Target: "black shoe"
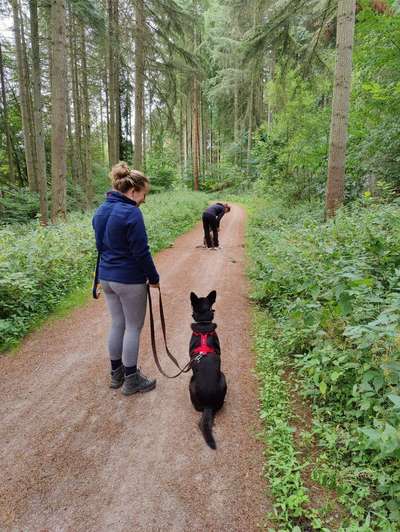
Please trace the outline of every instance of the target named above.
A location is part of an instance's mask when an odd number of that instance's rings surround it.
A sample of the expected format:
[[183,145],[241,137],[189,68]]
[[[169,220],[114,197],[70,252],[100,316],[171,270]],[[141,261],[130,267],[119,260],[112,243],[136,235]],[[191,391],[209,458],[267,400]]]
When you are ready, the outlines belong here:
[[122,394],[126,395],[130,395],[139,392],[143,393],[154,389],[156,385],[156,379],[149,379],[142,374],[138,368],[137,372],[127,376],[126,375],[124,380],[122,390]]
[[120,367],[115,370],[111,370],[111,377],[110,388],[115,389],[119,388],[123,385],[124,379],[124,372],[122,364]]

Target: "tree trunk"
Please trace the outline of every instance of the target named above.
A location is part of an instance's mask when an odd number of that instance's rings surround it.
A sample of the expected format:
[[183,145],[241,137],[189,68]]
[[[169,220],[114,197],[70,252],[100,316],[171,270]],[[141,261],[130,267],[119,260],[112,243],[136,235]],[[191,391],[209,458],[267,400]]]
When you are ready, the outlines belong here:
[[135,112],[134,151],[134,165],[135,169],[142,170],[143,164],[143,148],[142,144],[143,134],[143,100],[144,78],[144,26],[145,22],[144,11],[144,5],[143,0],[136,0],[136,20],[135,43]]
[[119,35],[120,29],[118,25],[119,0],[107,0],[108,22],[107,54],[108,66],[108,89],[109,111],[109,159],[110,167],[119,161],[120,149],[120,100],[119,77]]
[[32,95],[31,71],[29,62],[25,35],[24,18],[22,10],[22,6],[20,3],[19,7],[20,21],[21,35],[22,53],[24,69],[24,73],[26,80],[28,111],[28,121],[29,133],[32,144],[32,153],[34,172],[33,191],[38,192],[39,191],[38,178],[38,166],[36,144],[36,138],[34,114],[34,109]]
[[142,143],[142,171],[146,173],[146,151],[147,147],[146,142],[147,129],[146,110],[146,103],[145,105],[146,99],[145,93],[144,91],[143,107],[143,111],[142,128],[143,132]]
[[183,103],[182,88],[181,83],[182,85],[182,79],[180,79],[179,86],[179,156],[180,176],[183,181],[184,176],[185,160],[185,132],[183,118]]
[[30,0],[31,37],[32,49],[32,69],[33,91],[33,106],[35,142],[36,160],[37,180],[40,202],[40,220],[42,225],[47,225],[48,221],[47,188],[46,162],[44,138],[42,111],[41,80],[41,75],[39,45],[38,12],[37,0]]
[[[19,182],[21,186],[25,186],[26,182],[26,172],[19,157],[19,153],[16,147],[16,142],[15,137],[11,129],[10,131],[10,138],[11,140],[12,152],[14,159]],[[12,86],[10,87],[11,93],[14,105],[18,106],[20,102]]]
[[67,168],[67,172],[71,173],[72,179],[75,174],[76,170],[76,162],[74,146],[74,141],[72,128],[71,109],[69,102],[70,91],[69,88],[69,80],[67,80],[68,85],[67,86],[67,95],[68,93],[66,109],[67,119],[67,125],[68,147]]
[[251,160],[252,137],[253,129],[253,120],[254,98],[254,75],[252,72],[251,79],[250,94],[249,98],[248,115],[248,135],[247,158],[247,173],[250,174]]
[[212,105],[210,108],[210,147],[209,151],[210,155],[210,160],[209,162],[211,167],[213,165],[214,161],[214,154],[213,156],[214,147],[213,142],[214,144],[213,125],[213,120]]
[[65,26],[65,19],[66,15],[65,4],[65,0],[52,0],[50,16],[51,44],[51,129],[52,134],[51,143],[52,169],[52,221],[55,221],[59,217],[65,218],[66,212],[66,162],[65,149],[66,127],[66,60],[65,39],[66,35]]
[[37,189],[35,166],[35,158],[34,143],[32,127],[30,97],[28,75],[28,66],[25,61],[26,57],[22,41],[23,37],[22,32],[22,28],[20,16],[20,8],[18,0],[12,0],[12,5],[14,24],[17,63],[20,94],[20,101],[24,140],[25,154],[29,189],[33,191]]
[[200,160],[200,135],[199,112],[199,95],[198,82],[196,78],[194,78],[193,83],[193,108],[192,135],[193,139],[192,144],[193,169],[194,183],[194,189],[195,191],[199,190]]
[[[185,178],[187,174],[188,158],[188,125],[187,102],[187,97],[185,96],[182,100],[182,108],[184,127],[184,131],[182,132],[183,138],[183,167],[182,178]],[[184,104],[184,109],[183,107]]]
[[105,152],[104,131],[104,120],[103,111],[104,113],[103,106],[103,94],[102,85],[101,83],[100,90],[99,100],[100,108],[100,122],[101,144],[101,159],[104,166],[105,163]]
[[153,146],[153,93],[151,87],[149,90],[149,116],[147,129],[148,131],[148,148],[150,152],[152,152]]
[[328,174],[326,192],[326,216],[331,217],[335,215],[337,209],[342,205],[344,198],[344,183],[346,148],[351,88],[352,64],[352,52],[354,35],[356,0],[339,0],[337,19],[337,54],[332,109]]
[[202,92],[200,88],[200,115],[201,121],[200,119],[201,133],[201,169],[203,184],[205,184],[205,180],[207,164],[207,156],[206,158],[207,150],[207,132],[205,110],[205,105],[202,96]]
[[186,148],[186,165],[185,169],[186,171],[186,175],[188,175],[188,169],[192,167],[192,112],[191,103],[192,95],[190,90],[186,97],[186,138],[185,142]]
[[236,166],[238,162],[238,153],[237,153],[239,141],[239,116],[238,93],[238,84],[237,80],[235,80],[234,91],[234,133],[235,155],[234,157],[235,163]]
[[87,61],[86,40],[85,29],[82,23],[81,30],[81,55],[82,77],[83,121],[83,130],[84,136],[83,140],[84,172],[84,186],[86,202],[86,206],[88,209],[91,205],[93,198],[92,168],[91,149],[90,108],[88,88],[87,67]]
[[[105,97],[106,122],[107,134],[107,145],[108,163],[110,166],[111,162],[110,154],[112,150],[111,143],[111,129],[110,131],[111,123],[110,111],[109,94],[108,77],[107,75],[103,77],[103,81]],[[108,73],[108,66],[107,71]]]
[[72,11],[69,8],[69,38],[70,64],[72,87],[73,117],[74,121],[74,130],[73,141],[74,145],[73,150],[72,179],[74,184],[82,184],[83,178],[83,161],[82,138],[82,118],[81,114],[79,78],[78,73],[78,57],[76,39],[76,25]]
[[5,85],[4,70],[2,50],[0,42],[0,80],[1,84],[2,106],[3,118],[5,130],[9,173],[10,182],[14,185],[16,180],[14,162],[12,150],[12,141],[8,118],[8,109],[6,95]]

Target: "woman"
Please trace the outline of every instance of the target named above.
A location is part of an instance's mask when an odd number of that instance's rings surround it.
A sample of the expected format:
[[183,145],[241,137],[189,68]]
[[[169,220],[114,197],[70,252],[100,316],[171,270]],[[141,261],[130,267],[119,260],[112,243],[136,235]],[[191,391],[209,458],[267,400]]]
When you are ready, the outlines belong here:
[[[207,248],[214,248],[214,249],[219,247],[218,234],[219,230],[220,222],[225,213],[230,212],[230,206],[227,204],[217,203],[207,208],[204,212],[202,217],[204,232],[204,243]],[[211,240],[210,232],[211,228],[213,235]]]
[[111,363],[111,388],[118,388],[122,385],[122,393],[127,396],[137,392],[146,392],[155,388],[156,380],[145,377],[137,367],[140,333],[143,326],[146,311],[147,295],[146,281],[153,287],[159,287],[159,276],[150,253],[142,214],[139,208],[149,191],[149,180],[140,172],[129,169],[126,163],[120,162],[111,169],[110,176],[113,188],[107,195],[106,200],[97,210],[93,218],[97,249],[100,253],[99,278],[111,316],[112,323],[108,341],[108,346]]

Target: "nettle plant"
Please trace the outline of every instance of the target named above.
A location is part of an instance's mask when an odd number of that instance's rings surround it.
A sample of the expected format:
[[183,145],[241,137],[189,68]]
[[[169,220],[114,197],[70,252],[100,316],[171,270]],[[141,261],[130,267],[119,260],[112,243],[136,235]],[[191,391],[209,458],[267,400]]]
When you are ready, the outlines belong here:
[[363,448],[379,451],[374,460],[381,460],[389,457],[400,458],[400,336],[399,331],[400,309],[400,293],[394,293],[389,296],[388,305],[375,320],[365,324],[347,327],[344,333],[357,347],[364,357],[359,374],[359,383],[354,387],[353,394],[360,402],[362,410],[365,414],[361,417],[366,425],[359,429],[367,438]]

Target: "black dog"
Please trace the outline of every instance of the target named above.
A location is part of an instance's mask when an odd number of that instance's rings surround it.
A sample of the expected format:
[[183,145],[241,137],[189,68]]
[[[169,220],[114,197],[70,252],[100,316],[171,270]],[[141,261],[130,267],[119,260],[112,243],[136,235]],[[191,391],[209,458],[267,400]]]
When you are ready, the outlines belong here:
[[193,317],[195,321],[191,326],[193,332],[189,347],[193,373],[189,387],[191,401],[196,410],[203,412],[199,425],[206,442],[212,449],[216,449],[216,444],[212,432],[212,428],[215,412],[219,410],[223,405],[227,389],[226,379],[221,369],[220,345],[216,330],[217,325],[213,323],[214,311],[212,307],[216,299],[216,293],[214,289],[206,298],[199,298],[195,293],[191,292],[190,297],[193,310]]

